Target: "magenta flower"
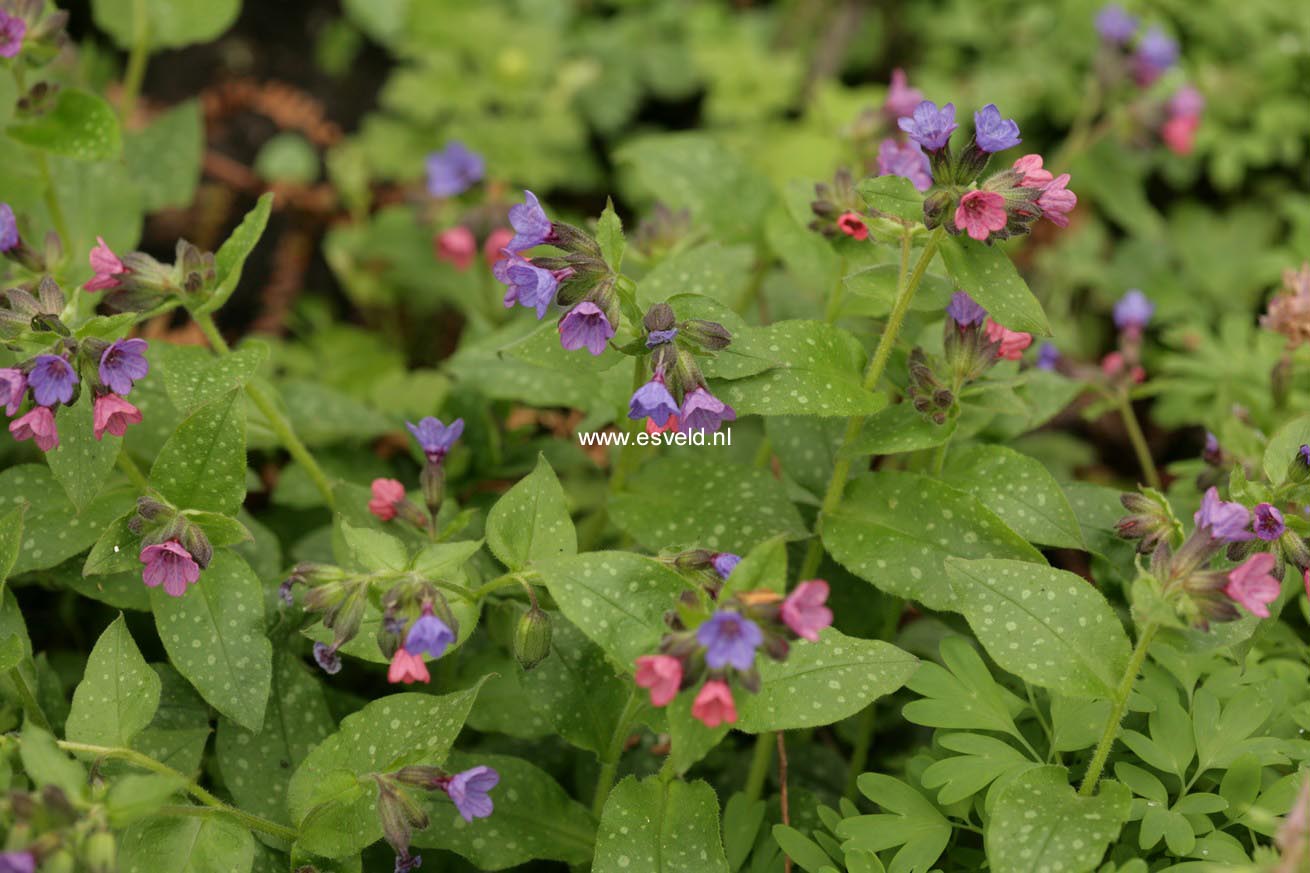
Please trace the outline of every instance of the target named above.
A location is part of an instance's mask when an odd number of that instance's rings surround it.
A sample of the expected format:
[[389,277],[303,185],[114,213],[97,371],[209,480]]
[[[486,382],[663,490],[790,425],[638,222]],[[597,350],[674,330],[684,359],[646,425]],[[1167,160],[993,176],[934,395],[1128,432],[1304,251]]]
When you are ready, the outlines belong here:
[[615,335],[615,330],[600,307],[590,301],[583,301],[567,312],[560,320],[558,324],[562,348],[570,351],[585,348],[593,355],[599,355],[603,353],[610,338]]
[[45,354],[36,357],[28,378],[34,400],[38,405],[45,406],[70,403],[79,379],[75,370],[67,360],[60,356]]
[[975,190],[966,193],[960,200],[954,216],[955,224],[966,232],[972,238],[978,241],[985,241],[991,233],[1004,229],[1008,222],[1004,199],[999,193]]
[[717,575],[724,580],[728,579],[733,571],[742,560],[740,556],[732,553],[720,552],[712,555],[711,560],[711,564]]
[[1222,542],[1234,542],[1250,540],[1254,536],[1247,528],[1250,522],[1250,514],[1246,507],[1237,502],[1228,502],[1221,500],[1215,487],[1210,487],[1205,493],[1200,507],[1194,515],[1194,522],[1197,527],[1206,529],[1211,539]]
[[909,135],[912,140],[929,152],[939,151],[946,146],[952,133],[958,126],[954,119],[955,109],[949,102],[939,109],[933,101],[925,100],[914,109],[911,117],[898,119],[898,127]]
[[165,592],[172,597],[182,597],[186,592],[187,586],[198,581],[200,571],[200,567],[187,550],[176,540],[169,540],[162,543],[145,546],[140,553],[140,560],[144,565],[142,576],[145,585],[152,588],[162,585]]
[[508,214],[510,222],[516,234],[506,247],[508,251],[516,253],[553,241],[555,236],[552,222],[546,215],[537,198],[531,191],[524,190],[525,202],[511,207]]
[[417,425],[407,422],[407,427],[418,442],[429,463],[440,464],[462,434],[464,427],[462,418],[454,420],[450,425],[444,425],[439,419],[429,416],[423,418]]
[[1019,127],[1014,120],[1002,118],[998,108],[993,104],[988,104],[974,114],[975,130],[975,141],[981,150],[988,153],[994,153],[1014,147],[1021,142]]
[[1139,332],[1146,327],[1149,323],[1156,307],[1140,289],[1130,289],[1116,303],[1113,309],[1113,317],[1116,327],[1121,330],[1127,330]]
[[421,615],[410,628],[403,647],[411,654],[420,655],[425,652],[434,659],[440,658],[449,645],[455,641],[455,634],[443,621],[434,615],[430,606],[425,606]]
[[35,858],[30,851],[10,851],[0,853],[0,873],[34,873],[36,866]]
[[477,255],[477,242],[471,230],[463,226],[455,226],[438,234],[434,246],[437,259],[451,265],[458,271],[465,271],[471,266]]
[[17,246],[20,240],[15,216],[12,209],[8,203],[0,203],[0,253],[7,252]]
[[9,425],[9,430],[16,440],[21,441],[33,439],[40,450],[47,453],[59,445],[59,438],[53,412],[47,406],[36,406],[26,414],[12,421]]
[[667,655],[640,656],[636,660],[635,684],[640,687],[649,689],[651,704],[657,707],[667,706],[673,699],[679,690],[683,674],[681,662],[675,658]]
[[1038,207],[1042,209],[1043,217],[1059,227],[1067,227],[1069,223],[1068,215],[1077,204],[1077,197],[1074,192],[1068,190],[1067,186],[1071,178],[1068,173],[1062,173],[1045,186],[1037,201]]
[[1112,3],[1105,6],[1100,10],[1095,18],[1095,27],[1098,34],[1103,41],[1115,45],[1123,45],[1130,41],[1136,31],[1138,24],[1137,19],[1124,10],[1121,6]]
[[1029,188],[1043,188],[1053,180],[1053,175],[1043,168],[1043,158],[1037,154],[1030,154],[1017,159],[1012,167],[1020,174],[1019,186]]
[[14,368],[2,368],[0,372],[0,405],[4,405],[6,415],[13,416],[21,406],[27,390],[27,378],[23,372]]
[[385,522],[394,519],[397,514],[396,505],[404,500],[406,496],[406,491],[404,485],[396,479],[384,478],[377,478],[372,481],[371,486],[372,496],[367,505],[370,512],[379,519]]
[[128,425],[139,424],[143,419],[142,412],[135,406],[115,393],[110,393],[96,397],[93,410],[93,430],[96,441],[100,441],[106,432],[117,437],[124,436]]
[[1274,506],[1266,502],[1262,502],[1255,507],[1253,515],[1254,516],[1253,529],[1257,538],[1266,541],[1273,541],[1279,539],[1286,529],[1282,513]]
[[912,115],[917,107],[924,99],[923,93],[918,89],[909,87],[906,74],[902,68],[895,68],[892,72],[888,93],[882,108],[885,115],[894,118],[898,118]]
[[27,22],[23,19],[9,14],[3,10],[0,10],[0,57],[13,59],[20,52],[27,29]]
[[430,154],[427,159],[428,191],[435,197],[450,197],[459,195],[483,178],[485,170],[484,162],[481,156],[470,150],[459,141],[450,141],[443,150]]
[[536,311],[538,319],[543,318],[558,289],[559,282],[571,275],[571,270],[552,271],[539,267],[507,248],[507,256],[493,265],[493,274],[499,281],[508,286],[503,302],[506,308],[519,304]]
[[697,695],[692,706],[692,715],[708,727],[715,728],[724,723],[731,724],[736,722],[738,716],[730,689],[724,681],[715,679],[706,682]]
[[117,289],[121,283],[118,277],[125,275],[129,272],[123,263],[107,245],[102,237],[97,236],[98,245],[90,252],[89,258],[90,264],[95,273],[92,279],[83,285],[83,289],[88,292]]
[[451,776],[448,781],[440,785],[452,801],[465,821],[470,823],[477,818],[486,818],[493,814],[494,805],[488,793],[498,784],[500,778],[497,771],[487,766],[478,766]]
[[833,624],[833,611],[825,605],[829,594],[829,586],[826,581],[816,579],[800,583],[784,600],[780,610],[782,621],[797,635],[812,642],[818,642],[819,632]]
[[1203,112],[1205,105],[1205,98],[1198,89],[1191,85],[1184,85],[1169,99],[1167,107],[1170,114],[1174,116],[1198,116]]
[[877,163],[879,176],[895,175],[908,179],[918,191],[925,191],[933,185],[930,161],[916,142],[902,143],[893,138],[883,139],[879,147]]
[[952,296],[951,301],[946,308],[947,315],[952,318],[958,327],[962,329],[982,323],[987,315],[986,310],[974,300],[966,291],[956,291]]
[[100,380],[114,393],[125,396],[130,393],[134,382],[143,378],[148,373],[149,365],[144,355],[148,347],[147,340],[134,338],[114,341],[101,355],[98,371]]
[[1276,600],[1281,591],[1281,584],[1270,573],[1273,569],[1277,560],[1272,553],[1262,552],[1253,555],[1240,565],[1228,573],[1228,583],[1224,589],[1225,594],[1253,614],[1261,618],[1271,617],[1268,605]]
[[718,670],[730,665],[743,672],[749,670],[753,664],[756,650],[763,642],[763,634],[757,624],[733,611],[719,610],[698,628],[696,634],[697,641],[706,648],[706,663],[711,669]]
[[679,408],[674,397],[668,390],[662,372],[656,372],[650,380],[635,391],[630,400],[629,418],[635,420],[646,418],[653,419],[658,426],[663,426],[671,415],[676,415]]
[[724,421],[735,421],[736,414],[732,407],[715,397],[704,387],[699,387],[685,394],[679,418],[679,432],[684,433],[699,431],[717,432]]

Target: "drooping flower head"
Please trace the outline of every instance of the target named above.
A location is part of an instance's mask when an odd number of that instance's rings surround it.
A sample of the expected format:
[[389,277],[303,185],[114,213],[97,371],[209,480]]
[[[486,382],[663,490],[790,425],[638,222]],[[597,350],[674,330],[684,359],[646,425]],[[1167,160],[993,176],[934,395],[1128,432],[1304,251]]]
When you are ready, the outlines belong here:
[[1012,331],[989,318],[985,325],[985,332],[990,342],[1000,343],[996,353],[998,358],[1014,361],[1020,360],[1022,353],[1032,344],[1032,335],[1025,332]]
[[659,345],[673,342],[678,335],[679,331],[677,327],[661,330],[660,329],[652,330],[648,333],[645,344],[648,349],[653,349]]
[[1152,83],[1177,62],[1179,53],[1178,43],[1166,34],[1158,25],[1152,25],[1138,43],[1133,58],[1133,68],[1135,77],[1140,85],[1146,86]]
[[1254,535],[1247,529],[1250,522],[1250,512],[1241,503],[1222,501],[1215,487],[1210,487],[1205,493],[1200,507],[1194,515],[1194,522],[1197,527],[1206,529],[1211,539],[1220,542],[1236,542],[1250,540]]
[[114,393],[124,396],[129,394],[135,382],[145,377],[149,370],[149,364],[144,355],[149,345],[146,340],[137,338],[117,340],[105,349],[100,358],[98,370],[100,381]]
[[59,438],[53,412],[47,406],[36,406],[24,415],[12,421],[9,425],[9,430],[16,440],[21,441],[32,439],[41,451],[48,452],[59,446]]
[[397,516],[397,504],[406,499],[406,489],[399,480],[387,478],[377,478],[372,481],[371,486],[372,496],[368,503],[368,509],[376,517],[383,521],[390,521]]
[[0,57],[12,59],[17,56],[21,49],[23,41],[27,31],[27,24],[24,19],[10,14],[0,9]]
[[517,253],[551,241],[554,236],[553,225],[535,195],[530,191],[524,190],[525,202],[511,207],[507,215],[516,234],[506,247],[508,251]]
[[497,771],[487,766],[478,766],[452,776],[442,787],[466,822],[471,822],[475,819],[489,817],[493,812],[494,805],[488,793],[498,784],[500,778]]
[[730,689],[723,680],[711,679],[704,684],[693,702],[692,715],[708,727],[715,728],[724,723],[731,724],[737,721],[737,713]]
[[961,329],[967,328],[982,323],[987,315],[986,310],[974,300],[966,291],[956,291],[952,296],[951,301],[946,308],[946,313],[956,324]]
[[827,581],[815,579],[802,582],[784,599],[780,611],[780,616],[789,629],[800,637],[815,643],[819,638],[819,632],[831,625],[833,620],[832,610],[825,605],[829,594],[829,587]]
[[898,119],[902,117],[912,115],[916,108],[924,99],[923,94],[919,89],[910,87],[904,70],[896,67],[892,72],[887,96],[882,107],[884,114],[890,118]]
[[1137,19],[1117,4],[1112,3],[1102,7],[1095,18],[1095,27],[1098,34],[1103,41],[1115,45],[1125,45],[1131,40],[1137,29],[1138,23]]
[[658,426],[664,426],[670,417],[677,414],[679,408],[674,397],[668,390],[662,373],[657,371],[650,380],[635,391],[630,399],[629,418],[635,420],[646,418],[653,420]]
[[1140,332],[1149,324],[1156,307],[1147,296],[1139,289],[1130,289],[1114,304],[1113,315],[1115,326],[1120,330]]
[[1061,358],[1061,354],[1056,346],[1052,343],[1048,341],[1042,344],[1039,348],[1036,361],[1036,366],[1040,369],[1051,371],[1057,370],[1056,369]]
[[728,610],[719,610],[698,628],[696,634],[697,641],[706,648],[705,658],[709,668],[718,670],[730,665],[741,671],[748,671],[753,664],[756,650],[763,641],[763,635],[758,625],[736,612]]
[[6,415],[13,416],[21,406],[27,390],[27,380],[25,374],[20,370],[13,368],[0,368],[0,405],[4,405]]
[[1004,198],[1000,194],[989,191],[974,190],[966,193],[961,198],[954,214],[954,223],[976,241],[985,241],[991,233],[1003,230],[1008,222]]
[[97,236],[97,245],[90,253],[89,258],[90,264],[95,274],[92,279],[83,285],[83,289],[88,292],[117,289],[121,283],[119,278],[129,272],[124,264],[105,242],[103,237]]
[[930,161],[916,142],[901,142],[892,138],[886,138],[880,143],[877,162],[879,176],[895,175],[908,179],[918,191],[926,191],[932,186],[933,180]]
[[680,660],[667,655],[640,656],[636,660],[635,684],[640,687],[649,689],[651,705],[658,707],[667,706],[673,699],[679,690],[682,678],[682,666]]
[[1077,195],[1066,188],[1071,178],[1069,173],[1063,173],[1056,177],[1050,182],[1046,184],[1036,202],[1042,213],[1043,217],[1059,227],[1067,227],[1069,223],[1068,215],[1077,204]]
[[1017,123],[1012,119],[1003,119],[998,108],[993,104],[988,104],[974,114],[975,128],[975,141],[981,150],[988,153],[994,153],[1014,147],[1022,141]]
[[429,155],[427,159],[427,184],[429,192],[435,197],[450,197],[459,195],[483,178],[485,170],[483,158],[457,141],[450,141],[442,150]]
[[931,152],[939,151],[947,145],[951,135],[958,126],[954,119],[955,111],[953,104],[948,103],[939,109],[934,101],[924,100],[914,110],[911,117],[903,117],[898,120],[898,126],[915,142],[925,150]]
[[839,216],[836,223],[839,230],[843,233],[857,240],[863,241],[869,237],[869,228],[856,212],[848,211]]
[[593,355],[599,355],[603,353],[609,341],[615,334],[615,330],[601,308],[591,301],[582,301],[572,308],[559,320],[558,327],[562,348],[571,351],[585,348]]
[[1282,513],[1274,506],[1266,502],[1262,502],[1255,507],[1253,514],[1253,529],[1257,538],[1266,541],[1273,541],[1279,539],[1286,529]]
[[197,582],[200,572],[199,565],[188,551],[176,540],[170,540],[165,542],[146,546],[140,552],[139,559],[144,565],[142,576],[144,584],[149,587],[158,587],[162,585],[165,592],[172,597],[182,597],[186,592],[187,586]]
[[79,381],[76,371],[66,359],[60,356],[45,354],[36,357],[28,378],[34,400],[38,405],[47,406],[71,403],[75,387]]
[[340,672],[342,664],[341,660],[334,647],[321,642],[315,642],[312,648],[312,653],[315,661],[324,672],[330,675],[334,675]]
[[740,556],[733,553],[723,552],[712,554],[711,561],[711,565],[717,574],[724,580],[728,579],[733,571],[742,560]]
[[425,683],[430,682],[430,674],[422,658],[409,652],[402,646],[396,650],[389,665],[387,677],[390,684],[404,683],[408,685],[417,681]]
[[528,260],[506,248],[507,257],[493,264],[493,274],[497,280],[508,286],[503,302],[506,309],[518,304],[536,311],[538,319],[543,318],[550,304],[554,300],[562,274],[536,266]]
[[449,264],[459,271],[465,271],[471,266],[477,254],[477,242],[471,230],[460,225],[445,230],[438,234],[434,242],[434,252],[438,260]]
[[6,252],[18,245],[20,238],[14,213],[12,209],[8,203],[0,203],[0,253]]
[[141,423],[143,416],[137,407],[117,394],[110,393],[95,397],[93,412],[93,432],[96,440],[100,441],[106,432],[117,437],[123,436],[128,426]]
[[1019,183],[1020,187],[1031,188],[1043,188],[1053,180],[1053,173],[1043,168],[1043,159],[1041,155],[1035,154],[1030,154],[1017,159],[1012,166],[1021,176]]
[[440,658],[448,647],[455,641],[455,635],[449,626],[434,614],[430,606],[425,606],[421,615],[410,628],[403,647],[413,655],[421,655],[425,652],[434,659]]
[[724,421],[735,421],[736,414],[732,407],[715,397],[704,387],[698,387],[692,391],[686,393],[679,416],[679,432],[684,433],[706,431],[712,433],[717,432]]
[[1253,555],[1240,565],[1227,573],[1228,583],[1224,589],[1225,595],[1261,619],[1270,617],[1268,605],[1277,599],[1281,590],[1281,584],[1271,574],[1277,560],[1274,554],[1267,552],[1262,552]]
[[407,421],[407,427],[418,442],[428,461],[435,464],[443,463],[444,458],[462,434],[464,427],[462,418],[454,420],[450,425],[445,425],[437,418],[429,416],[424,418],[416,425]]

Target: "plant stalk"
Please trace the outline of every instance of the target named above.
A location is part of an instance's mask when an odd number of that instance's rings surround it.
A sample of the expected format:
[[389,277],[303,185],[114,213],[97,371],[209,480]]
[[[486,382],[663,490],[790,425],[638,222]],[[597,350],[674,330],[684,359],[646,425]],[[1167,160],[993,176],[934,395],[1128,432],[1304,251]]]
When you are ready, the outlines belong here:
[[1112,702],[1112,708],[1103,732],[1078,792],[1081,797],[1091,796],[1097,785],[1119,731],[1129,698],[1147,655],[1149,647],[1159,628],[1158,624],[1150,623],[1143,628]]
[[1122,393],[1118,405],[1121,416],[1140,467],[1148,485],[1157,490],[1162,490],[1161,478],[1156,466],[1143,431],[1127,394]]
[[627,702],[616,724],[615,730],[598,776],[592,803],[592,811],[598,820],[601,817],[606,801],[615,781],[618,767],[632,724],[633,716],[641,704],[638,689],[633,685]]

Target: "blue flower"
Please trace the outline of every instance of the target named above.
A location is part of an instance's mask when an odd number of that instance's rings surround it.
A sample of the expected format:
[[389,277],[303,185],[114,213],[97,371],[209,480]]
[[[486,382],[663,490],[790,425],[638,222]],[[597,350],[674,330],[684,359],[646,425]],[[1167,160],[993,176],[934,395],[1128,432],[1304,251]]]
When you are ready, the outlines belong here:
[[946,146],[952,133],[958,126],[954,119],[955,111],[953,104],[949,103],[938,109],[936,102],[924,100],[915,110],[912,117],[905,117],[898,119],[898,127],[908,134],[911,139],[929,152],[939,151]]
[[1021,142],[1019,127],[1013,119],[1002,119],[998,108],[993,104],[988,104],[974,114],[975,128],[975,141],[981,150],[988,153],[994,153],[1014,147]]
[[511,207],[508,214],[510,222],[516,233],[506,248],[509,252],[520,252],[551,241],[554,237],[553,225],[540,205],[537,197],[530,191],[524,190],[525,202]]
[[0,252],[6,252],[18,245],[20,240],[15,215],[9,204],[0,202]]
[[442,151],[432,153],[427,157],[428,190],[434,197],[450,197],[459,195],[483,178],[485,170],[483,158],[457,141],[450,141]]
[[462,434],[464,427],[463,419],[457,419],[448,426],[443,424],[440,420],[430,416],[422,419],[417,425],[407,422],[407,427],[418,442],[429,462],[434,463],[441,463],[450,449]]
[[946,312],[955,322],[958,327],[962,329],[982,323],[988,313],[981,305],[977,304],[967,292],[957,291],[952,296],[951,302],[946,306]]
[[449,645],[455,641],[455,634],[444,622],[433,614],[430,608],[425,608],[423,613],[410,628],[404,644],[406,651],[413,655],[419,655],[427,652],[431,658],[440,658]]
[[571,274],[567,270],[556,272],[536,266],[527,259],[506,248],[506,257],[496,262],[492,272],[498,280],[509,287],[503,302],[507,308],[517,304],[535,310],[538,318],[543,318],[556,293],[561,278]]
[[1114,305],[1113,314],[1115,326],[1121,330],[1133,330],[1140,331],[1147,326],[1151,319],[1155,309],[1154,305],[1144,293],[1138,289],[1131,289]]
[[1095,19],[1095,27],[1101,39],[1111,44],[1122,45],[1127,43],[1135,33],[1138,25],[1137,19],[1128,13],[1119,5],[1112,3],[1103,7],[1098,13]]
[[52,406],[58,403],[71,403],[75,387],[79,379],[73,367],[62,357],[46,354],[37,357],[28,378],[34,401],[41,406]]
[[671,415],[677,414],[679,408],[673,395],[668,391],[662,373],[657,372],[650,380],[635,391],[630,400],[629,418],[635,420],[651,418],[657,426],[663,427]]
[[754,622],[733,611],[720,610],[698,628],[696,634],[697,641],[706,648],[706,663],[711,669],[718,670],[730,665],[740,671],[748,671],[753,665],[756,650],[763,642],[763,633]]

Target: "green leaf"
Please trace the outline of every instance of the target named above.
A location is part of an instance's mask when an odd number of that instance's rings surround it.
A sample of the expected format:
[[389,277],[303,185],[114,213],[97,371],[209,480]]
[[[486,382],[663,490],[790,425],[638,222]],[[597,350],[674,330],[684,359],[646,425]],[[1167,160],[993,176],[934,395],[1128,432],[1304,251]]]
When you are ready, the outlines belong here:
[[274,193],[270,192],[261,196],[257,204],[247,215],[215,255],[216,288],[212,296],[195,310],[200,314],[210,313],[222,307],[234,292],[240,280],[245,262],[260,240],[267,225],[274,197]]
[[159,706],[161,687],[160,678],[146,663],[127,628],[121,612],[98,639],[88,659],[84,676],[74,692],[65,734],[69,740],[95,745],[128,748],[136,736],[151,723]]
[[198,581],[182,597],[171,597],[160,587],[151,589],[151,602],[159,635],[173,665],[215,709],[252,731],[260,731],[269,692],[272,669],[272,648],[264,630],[264,596],[260,582],[243,559],[228,550],[218,550]]
[[60,445],[45,455],[51,470],[76,509],[80,512],[100,493],[114,468],[122,443],[122,438],[105,433],[102,440],[95,439],[93,431],[93,391],[83,390],[75,405],[59,418]]
[[183,773],[192,773],[199,769],[203,752],[211,732],[210,726],[211,710],[205,702],[176,670],[165,664],[151,665],[161,682],[160,704],[153,720],[134,740],[132,748]]
[[639,305],[646,307],[659,302],[671,302],[679,319],[702,316],[684,310],[672,297],[685,295],[705,295],[726,306],[734,306],[740,301],[750,280],[755,251],[748,245],[723,246],[713,241],[669,254],[639,281],[637,295]]
[[569,513],[566,495],[544,455],[539,455],[533,472],[518,482],[495,503],[487,517],[486,533],[488,547],[497,558],[512,570],[519,570],[536,561],[577,554],[577,537]]
[[1069,873],[1089,873],[1097,868],[1108,846],[1117,836],[1129,813],[1131,794],[1125,787],[1113,782],[1102,782],[1098,794],[1092,797],[1079,797],[1069,783],[1065,767],[1043,766],[1019,777],[1000,794],[986,827],[985,842],[988,860],[994,873],[1035,873],[1058,868]]
[[924,198],[922,193],[917,190],[911,181],[901,176],[887,175],[867,178],[858,183],[856,187],[857,192],[870,208],[887,215],[900,219],[913,225],[922,223],[924,219]]
[[268,357],[269,349],[267,344],[258,340],[248,340],[229,355],[217,356],[203,347],[159,344],[152,350],[152,361],[161,373],[170,400],[182,413],[189,413],[237,389],[243,388],[255,375]]
[[181,508],[196,509],[234,515],[244,499],[246,462],[244,398],[238,390],[232,390],[198,409],[185,419],[164,445],[155,461],[150,474],[151,485],[166,499]]
[[835,863],[819,845],[807,837],[800,831],[787,825],[775,824],[772,829],[773,838],[792,861],[801,869],[810,873],[820,873],[827,868],[831,868]]
[[341,548],[335,550],[338,562],[348,567],[365,571],[403,571],[409,567],[409,551],[401,540],[387,533],[370,528],[353,526],[343,517],[338,517],[338,529],[340,536]]
[[784,486],[765,470],[725,462],[716,458],[671,452],[641,467],[629,480],[624,490],[610,497],[609,511],[616,525],[642,544],[654,550],[687,545],[740,553],[779,534],[794,540],[806,535],[805,527]]
[[945,758],[928,766],[922,773],[922,785],[929,789],[940,789],[937,796],[938,803],[945,806],[967,799],[1008,774],[1038,766],[1021,752],[1003,740],[980,734],[956,733],[937,736],[937,741],[943,748],[962,754]]
[[920,415],[910,403],[903,402],[885,408],[867,420],[854,449],[859,454],[896,454],[936,447],[950,440],[956,429],[956,421],[951,421],[938,425]]
[[105,800],[105,807],[112,827],[122,829],[131,823],[154,813],[187,786],[187,780],[181,775],[146,773],[130,773],[114,780]]
[[372,773],[390,773],[410,764],[442,765],[462,727],[481,685],[451,694],[404,693],[378,698],[342,720],[339,730],[313,748],[293,774],[287,793],[288,809],[300,835],[298,845],[306,851],[332,858],[355,854],[383,836],[375,808],[377,785],[366,776]]
[[23,464],[0,471],[0,509],[10,506],[26,506],[23,525],[23,535],[18,557],[10,572],[10,576],[56,566],[90,547],[110,524],[133,507],[136,494],[124,488],[112,488],[103,492],[80,512],[74,507],[48,467],[44,465]]
[[614,672],[604,652],[571,623],[562,620],[552,614],[551,654],[532,670],[520,674],[521,689],[532,705],[533,711],[543,713],[560,736],[571,744],[601,755],[607,754],[621,714],[632,688],[630,680]]
[[1273,484],[1278,485],[1286,481],[1289,469],[1296,458],[1300,446],[1310,444],[1310,415],[1303,415],[1289,422],[1278,429],[1270,439],[1263,455],[1262,467],[1266,475]]
[[1026,332],[1039,336],[1050,336],[1051,330],[1041,306],[1015,268],[1008,254],[998,246],[985,244],[968,238],[947,236],[941,242],[941,252],[948,269],[958,286],[966,289],[994,320],[1012,330]]
[[639,780],[628,776],[611,791],[602,813],[593,868],[594,873],[625,873],[634,869],[647,873],[729,873],[720,834],[718,801],[713,789],[705,782],[662,781],[656,777]]
[[614,209],[612,199],[607,198],[606,207],[599,219],[597,225],[597,241],[600,246],[603,258],[613,272],[617,274],[621,268],[626,242],[621,221]]
[[[430,827],[414,835],[413,845],[420,848],[436,848],[456,852],[481,870],[497,870],[515,866],[536,859],[556,860],[571,864],[585,864],[591,860],[596,836],[596,823],[590,811],[572,799],[546,772],[516,757],[481,753],[452,753],[445,768],[455,773],[479,765],[490,766],[499,773],[500,781],[491,793],[495,808],[492,818],[466,824],[448,800],[438,792],[431,792],[425,805],[432,822]],[[501,834],[510,835],[508,839],[498,838]]]
[[21,505],[0,516],[0,591],[4,588],[4,583],[8,578],[19,557],[24,526],[25,505]]
[[[146,10],[148,43],[152,51],[168,48],[178,48],[196,43],[209,42],[222,34],[235,22],[241,6],[240,0],[147,0],[141,8]],[[135,0],[93,0],[92,9],[96,25],[110,35],[120,48],[129,49],[135,44]]]
[[59,749],[53,736],[37,726],[29,719],[24,724],[21,734],[20,756],[23,770],[37,787],[52,785],[58,786],[71,798],[82,798],[87,792],[87,774],[83,765],[65,752]]
[[981,729],[1006,733],[1016,737],[1021,735],[1013,719],[1026,708],[1025,703],[994,680],[985,662],[966,639],[955,635],[941,640],[940,652],[944,667],[932,662],[924,662],[908,683],[909,688],[925,698],[907,703],[901,712],[908,721],[929,727],[972,730]]
[[135,571],[140,568],[139,553],[141,546],[141,537],[130,530],[129,523],[136,515],[135,508],[106,526],[89,553],[82,567],[82,574],[86,576],[105,575]]
[[83,161],[108,161],[117,158],[122,150],[122,137],[118,116],[104,99],[90,92],[73,88],[61,88],[56,96],[54,107],[42,114],[10,125],[7,132],[11,138],[21,143],[50,153]]
[[957,597],[946,576],[946,561],[950,556],[1011,558],[1042,564],[1041,554],[1022,539],[974,497],[927,476],[897,472],[878,472],[857,477],[849,486],[839,509],[823,523],[823,541],[830,554],[847,569],[883,590],[937,609],[957,609]]
[[168,207],[184,208],[192,203],[201,172],[201,164],[204,147],[204,125],[199,101],[192,99],[184,102],[155,117],[144,129],[127,132],[125,146],[126,163],[133,180],[141,190],[144,210],[152,212]]
[[213,512],[197,511],[189,511],[186,518],[201,528],[213,547],[232,546],[253,541],[253,536],[249,529],[240,521],[229,516]]
[[537,568],[551,595],[566,617],[603,650],[620,669],[631,672],[636,657],[653,651],[666,630],[663,615],[688,586],[683,577],[657,560],[628,552],[598,552],[541,562]]
[[732,593],[765,589],[781,594],[786,594],[787,578],[787,562],[786,537],[779,535],[769,539],[747,552],[733,569],[729,577],[724,582],[720,595],[720,600]]
[[127,871],[138,870],[153,873],[249,873],[254,862],[256,845],[250,831],[226,817],[216,816],[193,817],[173,816],[158,816],[139,821],[128,828],[121,837],[118,861],[119,869]]
[[1074,511],[1058,483],[1039,461],[1000,445],[975,445],[952,453],[945,476],[949,483],[971,493],[996,514],[1014,531],[1029,541],[1049,546],[1086,550],[1086,546]]
[[1032,683],[1072,697],[1112,697],[1127,666],[1131,645],[1117,616],[1103,596],[1081,576],[1062,570],[1017,561],[948,559],[945,566],[960,609],[980,641],[1000,666]]
[[843,820],[837,828],[836,835],[846,841],[842,846],[846,849],[859,849],[876,852],[900,846],[889,867],[890,873],[926,873],[945,849],[952,833],[952,825],[919,791],[893,777],[875,773],[864,773],[858,777],[857,784],[862,794],[888,812],[879,814],[852,816]]
[[877,698],[891,693],[905,684],[918,668],[918,659],[887,642],[848,637],[829,627],[822,633],[818,643],[794,642],[785,661],[762,660],[760,664],[761,689],[757,694],[740,695],[738,729],[750,733],[807,728],[834,723],[855,714]]

